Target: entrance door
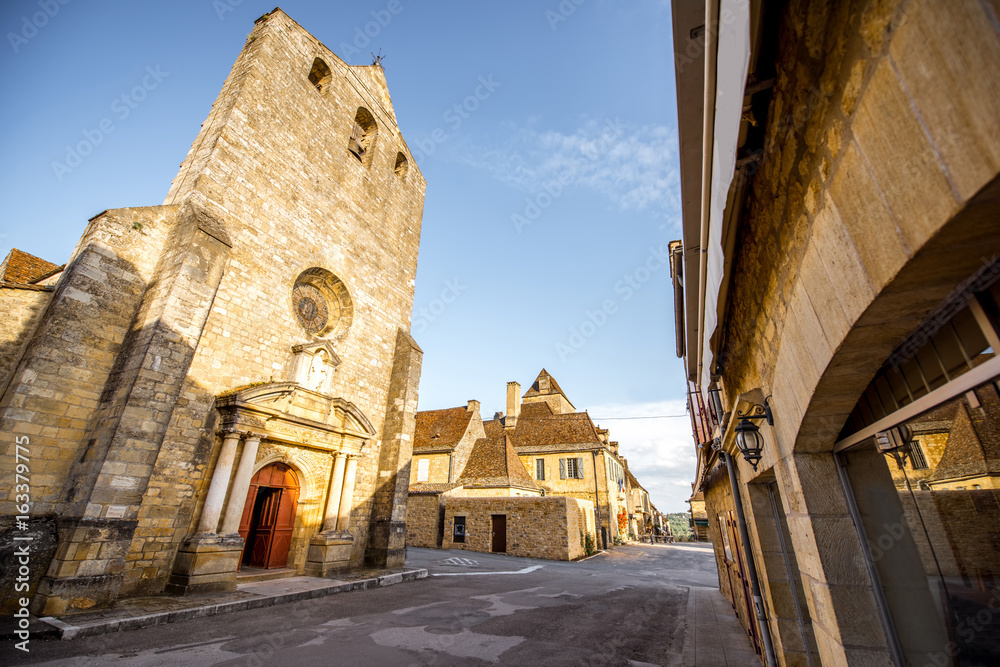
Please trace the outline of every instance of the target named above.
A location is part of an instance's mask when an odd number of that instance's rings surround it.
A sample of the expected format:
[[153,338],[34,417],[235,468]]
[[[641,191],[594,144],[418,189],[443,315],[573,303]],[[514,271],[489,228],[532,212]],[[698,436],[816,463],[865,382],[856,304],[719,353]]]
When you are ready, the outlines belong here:
[[282,463],[276,463],[264,467],[253,476],[249,489],[239,532],[245,541],[242,563],[253,567],[272,568],[281,568],[286,566],[293,530],[299,488],[297,480],[290,467]]
[[506,553],[506,543],[507,539],[506,520],[507,518],[505,514],[494,514],[492,517],[492,544],[491,551],[495,553]]

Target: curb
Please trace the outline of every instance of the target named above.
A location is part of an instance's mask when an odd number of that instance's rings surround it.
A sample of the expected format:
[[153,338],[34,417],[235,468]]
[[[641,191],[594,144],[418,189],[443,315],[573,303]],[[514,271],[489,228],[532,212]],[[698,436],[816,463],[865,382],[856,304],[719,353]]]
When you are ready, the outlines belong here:
[[267,607],[304,600],[313,599],[344,592],[376,588],[428,577],[427,569],[415,569],[398,573],[351,581],[338,581],[326,587],[303,591],[233,601],[117,619],[105,619],[77,625],[52,617],[45,617],[38,619],[56,629],[59,639],[68,640],[120,631],[133,630],[186,620]]

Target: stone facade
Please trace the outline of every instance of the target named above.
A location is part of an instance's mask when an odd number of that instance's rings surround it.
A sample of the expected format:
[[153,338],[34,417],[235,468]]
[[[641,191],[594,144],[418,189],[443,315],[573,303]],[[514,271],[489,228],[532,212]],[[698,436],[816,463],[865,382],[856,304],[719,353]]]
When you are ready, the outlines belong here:
[[[489,498],[478,497],[474,498],[449,498],[444,501],[445,514],[443,548],[491,552],[491,523],[493,515],[505,515],[507,528],[506,553],[512,556],[542,558],[560,560],[574,560],[584,555],[584,548],[581,542],[581,533],[594,535],[595,524],[593,503],[586,501],[563,497],[505,497]],[[466,516],[466,536],[464,542],[454,542],[454,516]]]
[[[737,147],[737,167],[722,251],[730,262],[718,305],[719,323],[715,331],[690,333],[685,342],[689,381],[702,383],[698,345],[711,351],[710,385],[695,387],[707,399],[710,388],[720,390],[719,413],[708,416],[710,436],[699,436],[698,487],[704,490],[713,541],[722,540],[717,515],[738,509],[724,491],[731,481],[715,467],[721,459],[711,441],[733,461],[751,542],[741,547],[757,557],[772,641],[781,664],[889,664],[895,649],[880,615],[880,588],[869,575],[850,495],[842,482],[834,447],[850,430],[849,417],[865,397],[870,382],[901,345],[963,285],[990,286],[979,278],[1000,252],[996,226],[1000,168],[1000,133],[990,120],[1000,102],[997,68],[1000,58],[995,3],[906,1],[825,3],[802,0],[763,12],[754,26],[761,30],[750,68],[742,119],[748,144]],[[706,254],[700,228],[700,196],[685,210],[684,278],[687,286],[684,332],[700,325],[698,260]],[[773,427],[760,421],[764,458],[753,468],[734,448],[736,414],[766,401],[773,414]],[[702,136],[683,123],[689,106],[699,124],[704,116],[691,97],[680,94],[695,66],[678,58],[682,145],[701,147]],[[682,3],[675,13],[678,54],[685,53],[694,24],[704,21],[704,3]],[[918,650],[906,644],[912,618],[896,627],[912,664],[936,661],[933,651],[950,651],[945,641]],[[890,473],[868,476],[854,491],[862,500],[894,488]],[[701,183],[703,163],[682,159],[682,182]],[[912,542],[907,539],[891,553],[900,558]],[[676,20],[692,7],[690,26]],[[847,474],[862,475],[861,459]],[[743,619],[748,628],[757,624],[748,613]],[[729,567],[720,555],[721,577]],[[774,531],[776,512],[783,530]]]
[[[33,600],[36,612],[48,614],[109,603],[120,596],[158,593],[168,584],[232,587],[233,543],[252,475],[274,462],[288,464],[299,488],[287,564],[302,572],[309,558],[311,537],[323,529],[340,533],[336,547],[349,546],[344,566],[396,562],[400,558],[421,351],[408,335],[425,184],[398,130],[381,66],[349,67],[279,9],[259,18],[162,206],[109,210],[92,219],[63,271],[33,333],[26,324],[23,354],[2,371],[14,375],[0,402],[2,432],[31,438],[33,519],[58,521],[58,545]],[[4,517],[14,514],[9,488],[0,488]]]

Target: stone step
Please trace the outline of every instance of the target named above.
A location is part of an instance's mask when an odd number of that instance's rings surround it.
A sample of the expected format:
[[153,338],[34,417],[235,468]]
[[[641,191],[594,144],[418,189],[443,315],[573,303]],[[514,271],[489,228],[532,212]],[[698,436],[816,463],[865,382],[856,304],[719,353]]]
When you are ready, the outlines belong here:
[[277,580],[297,576],[297,570],[294,568],[278,568],[272,569],[244,567],[237,575],[237,584]]

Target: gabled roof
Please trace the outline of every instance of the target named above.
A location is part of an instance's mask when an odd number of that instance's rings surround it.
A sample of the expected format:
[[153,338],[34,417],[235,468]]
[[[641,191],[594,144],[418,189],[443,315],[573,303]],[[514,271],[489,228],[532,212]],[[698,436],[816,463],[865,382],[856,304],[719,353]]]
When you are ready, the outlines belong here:
[[413,447],[415,451],[420,450],[446,448],[454,448],[466,433],[474,413],[466,407],[462,407],[417,412]]
[[15,248],[14,247],[0,265],[0,281],[19,284],[27,284],[31,281],[52,273],[60,267],[57,265]]
[[[530,404],[523,407],[513,430],[516,448],[548,448],[554,450],[574,451],[582,447],[593,448],[604,446],[588,413],[582,412],[555,415],[540,408],[543,404]],[[494,419],[483,423],[487,437],[496,437],[503,433],[503,424],[501,420]],[[532,405],[532,410],[525,409]]]
[[959,403],[942,457],[933,473],[926,480],[930,482],[960,479],[979,475],[1000,474],[1000,399],[994,389],[988,385],[975,391],[983,409],[975,409],[970,411],[965,400]]
[[540,490],[525,468],[514,448],[514,437],[509,433],[502,433],[498,436],[482,438],[475,443],[465,468],[458,480],[458,484],[468,486],[498,486],[502,487],[513,486]]
[[[527,392],[525,392],[524,397],[536,396],[556,393],[561,394],[566,397],[564,392],[554,378],[543,368]],[[540,386],[544,377],[548,380],[549,389],[545,391],[541,390]]]

